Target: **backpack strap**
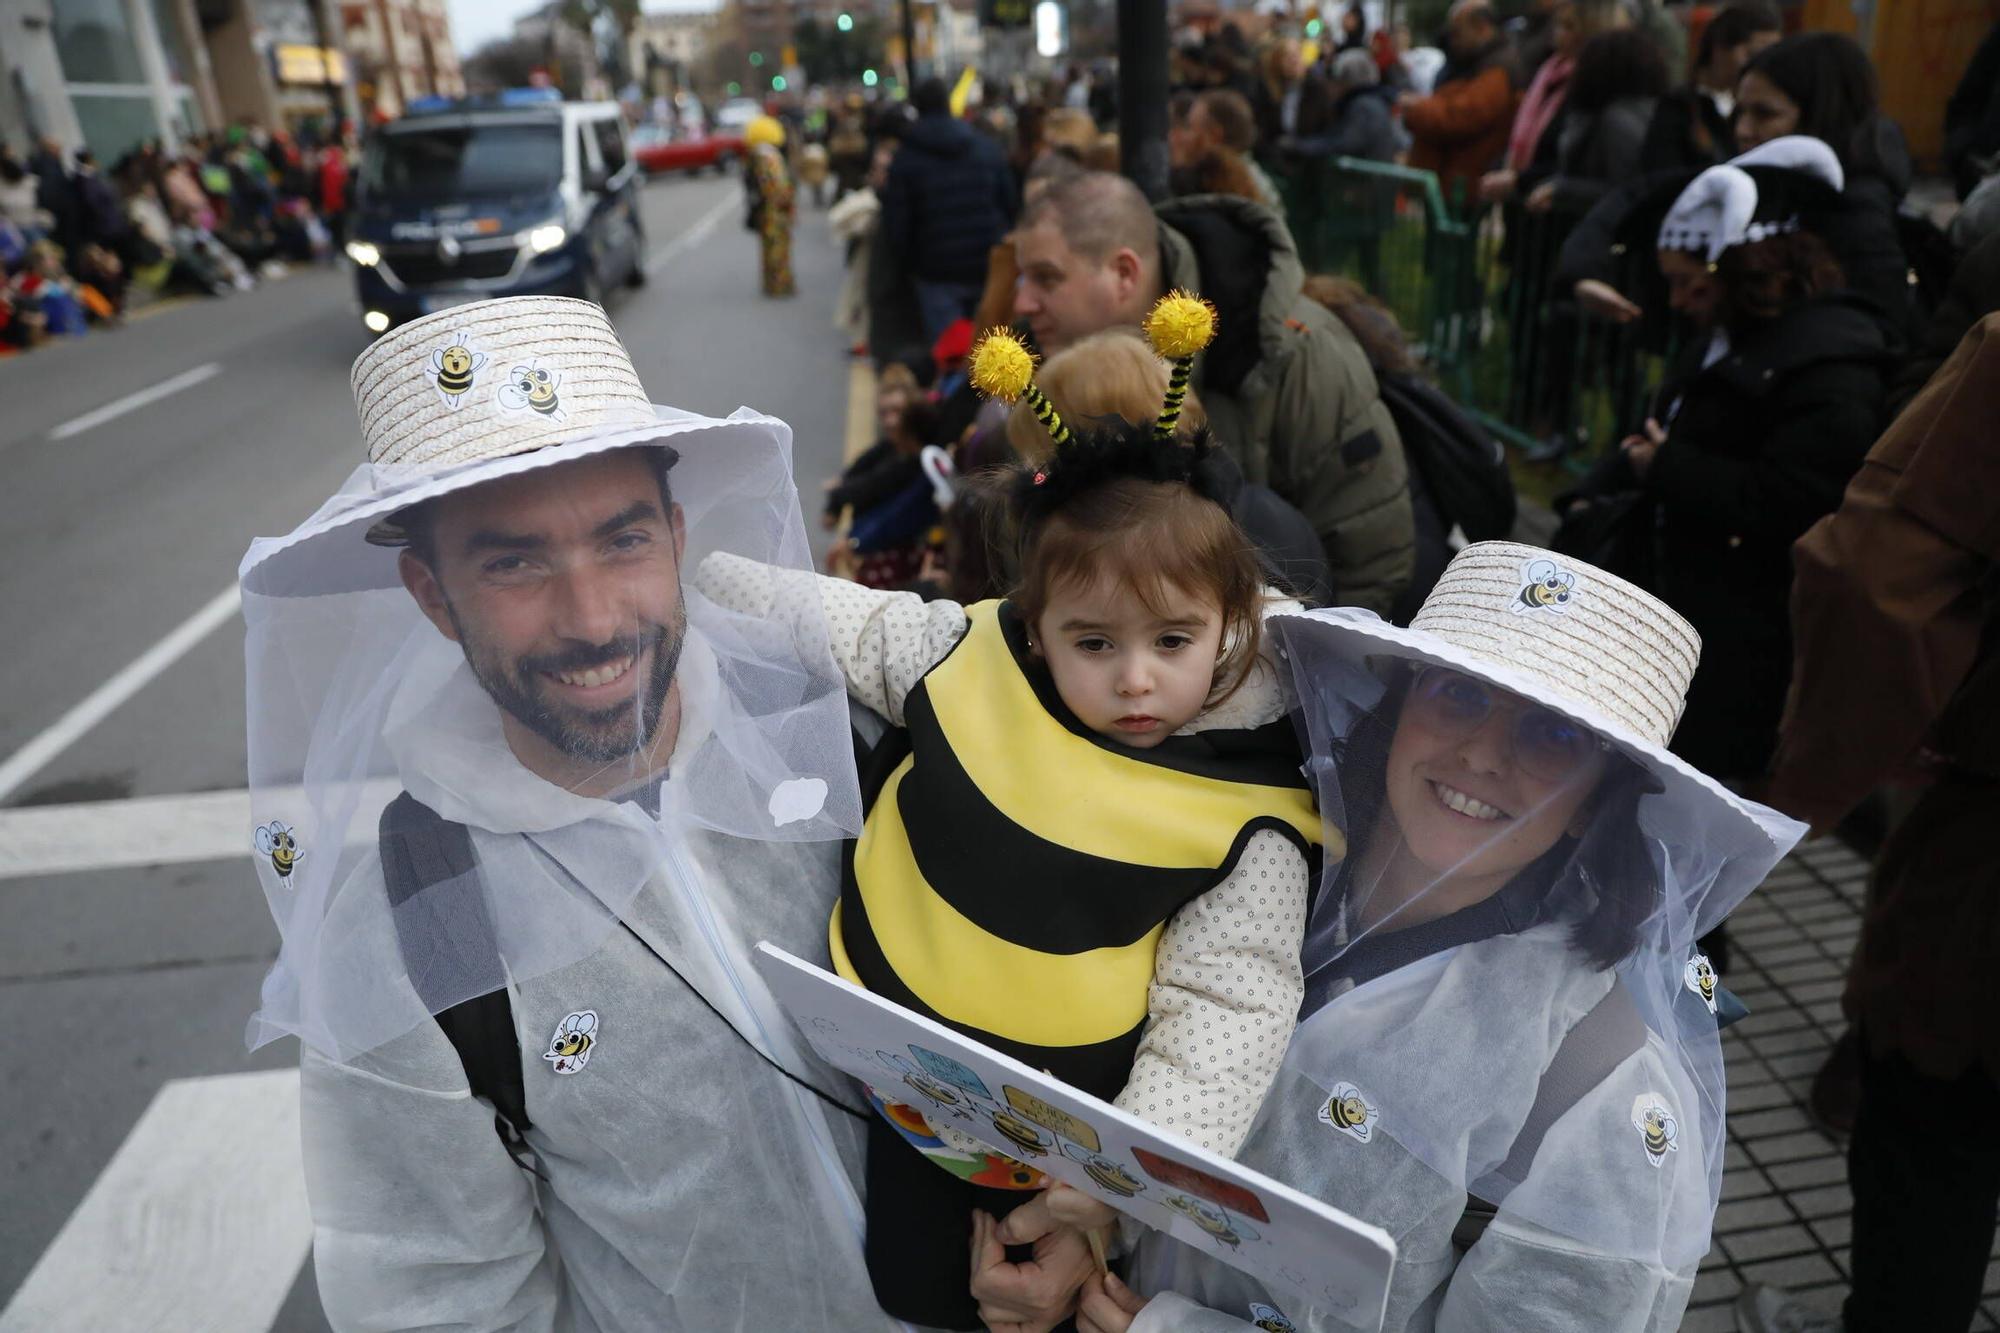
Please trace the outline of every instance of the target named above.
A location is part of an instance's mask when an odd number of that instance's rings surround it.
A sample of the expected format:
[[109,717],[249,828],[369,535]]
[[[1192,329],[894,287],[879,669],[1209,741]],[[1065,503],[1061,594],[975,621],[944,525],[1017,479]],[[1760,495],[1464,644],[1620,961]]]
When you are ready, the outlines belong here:
[[401,953],[411,981],[461,1060],[471,1094],[494,1109],[496,1132],[515,1163],[536,1174],[524,1135],[532,1126],[525,1103],[525,1075],[509,995],[505,987],[441,1006],[442,990],[468,973],[498,973],[498,943],[486,907],[469,828],[444,818],[404,791],[384,809],[379,825],[380,857]]
[[[1537,1094],[1505,1160],[1491,1173],[1511,1186],[1521,1184],[1552,1125],[1600,1084],[1624,1061],[1643,1047],[1648,1030],[1625,986],[1614,982],[1605,995],[1565,1034],[1540,1081]],[[1468,1194],[1466,1209],[1453,1233],[1453,1243],[1462,1250],[1471,1248],[1497,1214],[1497,1204]]]

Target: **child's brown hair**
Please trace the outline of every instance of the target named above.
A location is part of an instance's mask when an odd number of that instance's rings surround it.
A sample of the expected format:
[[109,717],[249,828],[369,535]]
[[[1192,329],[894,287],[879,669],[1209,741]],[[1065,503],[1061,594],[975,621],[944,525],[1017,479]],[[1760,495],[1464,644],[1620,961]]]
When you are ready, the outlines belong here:
[[[1032,635],[1057,589],[1109,577],[1129,588],[1152,614],[1165,618],[1180,613],[1171,603],[1175,592],[1200,598],[1217,607],[1222,619],[1222,648],[1206,708],[1222,703],[1241,687],[1255,663],[1260,646],[1264,577],[1253,547],[1222,504],[1204,494],[1199,481],[1125,473],[1084,485],[1045,515],[1027,518],[1018,538],[1018,582],[1010,597]],[[1070,451],[1084,449],[1136,450],[1144,443],[1160,454],[1187,452],[1196,469],[1205,448],[1149,441],[1150,424],[1125,433],[1126,439],[1087,438],[1064,448],[1048,466],[1059,466]]]

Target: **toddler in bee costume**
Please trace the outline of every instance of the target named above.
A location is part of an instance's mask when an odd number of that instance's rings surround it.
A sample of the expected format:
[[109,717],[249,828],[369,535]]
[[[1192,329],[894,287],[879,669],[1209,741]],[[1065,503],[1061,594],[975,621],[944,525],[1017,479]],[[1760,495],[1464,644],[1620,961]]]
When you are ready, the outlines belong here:
[[[1012,477],[1008,498],[1022,577],[1009,600],[966,606],[821,579],[819,596],[852,697],[894,725],[863,776],[871,813],[848,858],[832,929],[832,959],[843,976],[1226,1156],[1237,1150],[1280,1062],[1302,997],[1298,955],[1308,891],[1323,836],[1276,674],[1260,655],[1261,616],[1273,607],[1252,546],[1200,479],[1205,437],[1187,443],[1175,431],[1191,358],[1213,335],[1213,310],[1178,294],[1156,307],[1146,331],[1175,368],[1159,420],[1072,433],[1035,385],[1031,355],[1006,332],[991,332],[973,354],[972,380],[989,397],[1026,400],[1057,443],[1051,458]],[[1045,1182],[1031,1161],[1049,1145],[1024,1143],[1026,1163],[994,1154],[912,1102],[952,1093],[916,1075],[907,1089],[881,1089],[867,1166],[868,1260],[877,1296],[892,1315],[940,1328],[980,1328],[968,1287],[973,1210],[1003,1216]],[[705,565],[696,582],[710,597],[755,613],[779,610],[757,568],[727,557]]]

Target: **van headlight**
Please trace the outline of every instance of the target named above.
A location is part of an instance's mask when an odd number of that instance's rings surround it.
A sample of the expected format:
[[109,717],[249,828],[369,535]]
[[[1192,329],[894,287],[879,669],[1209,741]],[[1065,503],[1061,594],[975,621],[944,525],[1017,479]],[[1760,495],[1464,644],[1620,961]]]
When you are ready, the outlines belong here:
[[362,267],[373,267],[377,265],[381,257],[379,248],[374,244],[360,240],[351,240],[346,243],[345,252],[354,263]]
[[537,254],[544,254],[560,248],[567,240],[568,234],[564,226],[559,223],[549,223],[532,229],[528,234],[528,243],[532,251]]

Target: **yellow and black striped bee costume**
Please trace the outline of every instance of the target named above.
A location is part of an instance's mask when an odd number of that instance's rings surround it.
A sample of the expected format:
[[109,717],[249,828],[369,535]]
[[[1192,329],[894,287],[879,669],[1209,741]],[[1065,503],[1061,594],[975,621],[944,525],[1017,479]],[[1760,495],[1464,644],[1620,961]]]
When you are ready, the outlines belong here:
[[1092,732],[1064,706],[1048,673],[1029,656],[1024,628],[1009,604],[988,602],[969,608],[970,630],[906,698],[907,752],[876,757],[877,787],[863,832],[849,850],[830,942],[836,969],[848,979],[1108,1100],[1123,1088],[1144,1026],[1157,942],[1176,910],[1224,880],[1253,832],[1281,830],[1310,855],[1322,831],[1289,722],[1176,736],[1151,750],[1131,749]]

